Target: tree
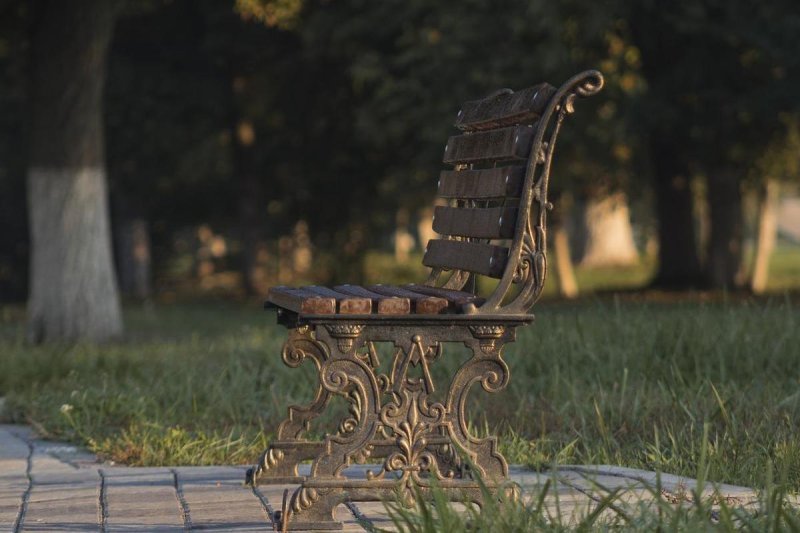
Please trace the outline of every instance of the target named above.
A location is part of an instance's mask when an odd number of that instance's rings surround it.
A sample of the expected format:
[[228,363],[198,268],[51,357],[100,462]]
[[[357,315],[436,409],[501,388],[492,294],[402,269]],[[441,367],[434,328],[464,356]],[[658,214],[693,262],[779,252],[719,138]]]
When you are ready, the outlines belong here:
[[[741,185],[753,164],[764,151],[778,124],[779,114],[797,109],[796,88],[798,69],[798,17],[795,3],[790,0],[779,0],[764,3],[741,0],[674,1],[644,0],[630,4],[629,17],[635,43],[642,52],[643,73],[648,85],[637,120],[650,149],[649,155],[654,174],[660,247],[657,285],[678,287],[705,284],[713,288],[734,287],[741,283],[736,274],[741,271],[742,229]],[[691,179],[698,176],[706,177],[711,227],[705,271],[700,267],[692,213]]]
[[122,334],[122,320],[112,259],[107,185],[104,155],[104,139],[102,107],[107,55],[119,2],[111,0],[43,1],[35,4],[32,13],[30,99],[29,161],[27,175],[31,246],[29,313],[29,337],[33,342],[82,339],[101,341]]
[[800,120],[795,116],[784,116],[785,130],[777,134],[752,169],[752,179],[758,188],[759,198],[758,220],[752,272],[749,279],[749,287],[756,295],[765,292],[767,287],[770,256],[775,246],[777,227],[777,207],[781,182],[790,180],[796,182],[800,177]]

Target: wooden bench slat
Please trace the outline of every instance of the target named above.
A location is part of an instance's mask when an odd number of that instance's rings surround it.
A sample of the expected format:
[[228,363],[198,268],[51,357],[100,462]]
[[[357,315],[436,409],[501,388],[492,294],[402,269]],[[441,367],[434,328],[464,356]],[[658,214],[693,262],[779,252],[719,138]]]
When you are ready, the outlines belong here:
[[340,285],[333,287],[336,291],[354,296],[371,299],[373,302],[373,310],[382,315],[402,315],[411,313],[411,303],[409,298],[405,298],[383,295],[369,290],[363,287],[355,285]]
[[519,126],[454,136],[450,137],[446,146],[443,158],[443,162],[451,165],[513,160],[523,160],[527,158],[531,148],[535,127],[525,125]]
[[502,277],[508,258],[508,248],[491,244],[439,239],[434,239],[429,242],[427,250],[423,258],[423,264],[429,267],[463,270],[496,278]]
[[441,206],[436,206],[433,221],[433,230],[442,235],[448,235],[492,239],[511,238],[514,234],[518,210],[516,207],[464,208]]
[[557,88],[545,83],[533,87],[510,93],[505,93],[492,97],[466,102],[459,112],[454,126],[463,131],[473,131],[491,129],[521,123],[530,123],[540,116],[555,93]]
[[389,296],[393,296],[403,298],[408,298],[413,304],[415,314],[439,314],[447,311],[450,304],[445,298],[430,296],[422,294],[404,288],[393,286],[375,285],[369,287],[369,290]]
[[485,302],[485,298],[476,295],[469,292],[415,284],[411,284],[404,286],[411,290],[422,293],[445,298],[458,306],[462,306],[468,303],[473,303],[476,305],[480,305]]
[[521,197],[526,168],[522,166],[506,166],[486,169],[473,169],[457,171],[451,170],[441,171],[438,186],[438,195],[443,198],[477,199],[488,198],[499,198],[503,197],[516,198]]
[[310,286],[303,288],[309,291],[320,297],[333,298],[337,301],[337,310],[339,314],[370,314],[372,311],[372,300],[368,298],[354,296],[335,291],[329,288],[320,286]]
[[304,289],[283,287],[271,287],[268,292],[268,301],[280,307],[288,309],[299,313],[310,314],[336,314],[336,298],[324,297]]

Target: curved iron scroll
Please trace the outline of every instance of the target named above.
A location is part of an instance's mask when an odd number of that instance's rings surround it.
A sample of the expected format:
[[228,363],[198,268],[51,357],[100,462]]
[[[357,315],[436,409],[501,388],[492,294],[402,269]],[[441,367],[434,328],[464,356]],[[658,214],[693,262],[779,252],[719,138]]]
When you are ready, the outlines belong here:
[[[604,82],[602,74],[595,70],[589,70],[572,77],[557,90],[540,119],[538,130],[532,145],[514,238],[509,254],[509,259],[501,280],[492,295],[479,308],[469,303],[463,311],[472,314],[523,314],[536,302],[542,292],[547,272],[546,249],[546,211],[553,208],[547,198],[550,170],[557,137],[562,122],[566,115],[574,112],[573,103],[577,96],[587,97],[595,94],[601,90]],[[515,285],[520,288],[510,301],[505,301]],[[550,129],[548,140],[543,140]]]

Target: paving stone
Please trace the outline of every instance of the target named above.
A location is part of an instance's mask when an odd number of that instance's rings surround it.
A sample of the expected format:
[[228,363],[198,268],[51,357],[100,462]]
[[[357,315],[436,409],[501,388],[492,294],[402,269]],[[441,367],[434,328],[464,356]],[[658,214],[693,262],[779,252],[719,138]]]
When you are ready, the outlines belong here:
[[98,529],[99,505],[99,496],[97,482],[89,482],[75,481],[74,483],[66,482],[62,484],[38,485],[33,486],[23,524],[23,531],[51,531],[58,530],[89,531]]
[[20,488],[16,487],[12,488],[0,488],[0,531],[11,531],[17,518],[23,494],[28,484]]
[[[36,439],[29,429],[22,426],[0,425],[0,531],[12,529],[28,486],[27,467],[31,444],[35,450],[31,457],[33,484],[23,528],[27,531],[80,531],[97,529],[102,522],[100,489],[101,469],[105,485],[106,526],[109,531],[176,531],[184,529],[184,509],[189,511],[185,522],[198,530],[236,531],[268,531],[272,528],[265,506],[273,511],[281,510],[284,490],[294,491],[298,485],[261,485],[255,491],[264,498],[265,505],[251,488],[243,485],[246,467],[240,466],[167,468],[163,467],[137,468],[98,464],[94,456],[74,446]],[[520,466],[510,466],[511,479],[521,487],[523,503],[537,502],[542,489],[549,482],[548,493],[543,503],[545,515],[567,526],[576,524],[594,510],[610,491],[619,491],[613,505],[632,507],[653,500],[657,476],[654,472],[602,465],[568,465],[549,472],[535,472]],[[356,516],[367,518],[371,526],[386,530],[394,529],[387,511],[382,502],[358,502],[352,506],[342,505],[336,509],[336,518],[344,523],[344,531],[364,531]],[[663,474],[659,477],[663,496],[678,503],[691,497],[697,481],[685,477]],[[744,487],[707,483],[703,491],[705,496],[720,495],[735,505],[753,505],[758,492]],[[376,471],[380,465],[352,465],[343,472],[348,478],[363,479],[368,469]],[[310,464],[299,466],[301,475],[309,475]],[[176,491],[173,471],[178,475],[180,494]],[[614,517],[614,509],[606,509],[603,516]],[[464,505],[456,503],[454,509],[466,513]]]
[[388,529],[394,527],[385,505],[381,502],[357,502],[355,505],[358,511],[367,518],[372,525],[380,529]]
[[155,473],[139,473],[130,468],[128,475],[117,474],[105,478],[107,509],[107,531],[177,531],[185,529],[179,501],[175,492],[173,475],[167,468]]
[[188,505],[192,527],[200,529],[220,530],[234,529],[238,531],[272,531],[272,526],[266,511],[251,488],[243,485],[244,470],[232,468],[178,468],[177,472],[184,499]]
[[18,430],[20,435],[26,435],[18,426],[0,425],[0,531],[11,531],[17,519],[24,494],[28,488],[29,482],[26,474],[30,449],[26,441],[14,431]]
[[9,426],[0,425],[0,465],[2,461],[15,460],[27,460],[29,453],[29,447],[26,441],[18,436]]
[[[659,486],[665,491],[677,496],[682,495],[688,497],[698,487],[695,479],[668,474],[645,471],[630,468],[605,465],[589,466],[572,466],[559,468],[559,472],[573,471],[590,476],[602,475],[607,479],[613,477],[625,478],[641,482],[647,486],[654,489]],[[715,495],[723,496],[735,505],[745,505],[758,500],[758,492],[750,488],[718,483],[708,482],[703,486],[702,497],[711,497]]]

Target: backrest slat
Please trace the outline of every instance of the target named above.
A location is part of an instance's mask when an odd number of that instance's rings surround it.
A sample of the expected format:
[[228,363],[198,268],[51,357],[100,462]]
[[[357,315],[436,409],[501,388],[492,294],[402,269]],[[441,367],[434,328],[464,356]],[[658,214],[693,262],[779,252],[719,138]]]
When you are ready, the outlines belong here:
[[554,86],[544,83],[530,88],[511,93],[504,92],[484,99],[467,102],[463,105],[455,123],[456,128],[465,131],[474,131],[498,128],[521,123],[532,123],[539,117],[556,91]]
[[438,199],[434,212],[433,230],[443,237],[429,241],[422,263],[432,268],[424,286],[446,290],[477,290],[476,274],[498,278],[499,282],[481,305],[470,303],[463,311],[467,313],[525,313],[541,294],[547,274],[546,256],[547,242],[546,224],[548,211],[552,206],[547,197],[551,165],[557,137],[564,118],[574,112],[575,99],[594,95],[603,87],[603,75],[595,70],[587,70],[572,77],[558,88],[545,83],[517,91],[502,89],[485,98],[464,103],[455,121],[458,134],[450,137],[444,151],[443,162],[451,166],[439,174]]
[[507,166],[484,169],[454,170],[447,170],[440,173],[438,192],[440,197],[448,199],[485,199],[506,197],[511,198],[517,198],[521,196],[526,169],[522,166]]
[[432,239],[423,258],[423,264],[428,267],[454,269],[463,270],[496,278],[502,277],[508,257],[508,248],[491,244],[451,240]]
[[517,218],[517,207],[467,208],[462,208],[442,206],[437,206],[434,213],[433,230],[442,235],[460,236],[484,239],[503,239],[513,237]]
[[455,165],[462,164],[489,163],[498,161],[517,160],[523,160],[527,158],[530,151],[533,138],[536,129],[532,126],[521,125],[502,129],[478,132],[450,137],[446,146],[443,159],[444,163]]

